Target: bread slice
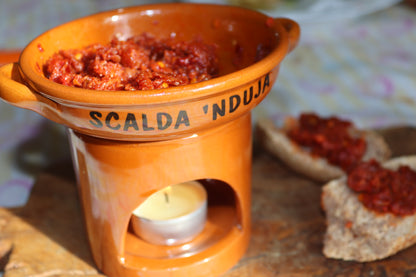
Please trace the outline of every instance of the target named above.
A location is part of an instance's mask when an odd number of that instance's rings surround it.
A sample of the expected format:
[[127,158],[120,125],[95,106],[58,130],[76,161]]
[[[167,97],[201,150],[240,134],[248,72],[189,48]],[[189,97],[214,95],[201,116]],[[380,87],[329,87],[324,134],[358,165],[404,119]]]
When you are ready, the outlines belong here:
[[[405,248],[410,246],[416,242],[416,215],[404,216],[396,216],[390,213],[383,214],[375,212],[366,208],[358,199],[357,194],[350,189],[346,183],[346,176],[333,180],[322,187],[322,194],[321,203],[326,215],[327,227],[324,242],[323,252],[326,257],[331,258],[353,261],[366,262],[382,259],[392,255]],[[383,166],[390,169],[395,169],[402,165],[407,165],[414,170],[416,170],[416,155],[396,158],[383,163]]]
[[[279,128],[275,126],[273,122],[267,119],[258,119],[256,126],[256,138],[263,147],[272,154],[280,159],[291,168],[295,171],[304,175],[318,182],[326,182],[344,175],[344,171],[339,167],[328,163],[326,159],[310,155],[308,151],[290,140],[285,133],[286,127]],[[373,131],[365,130],[353,130],[358,135],[363,135],[367,143],[367,149],[363,159],[365,161],[372,158],[379,161],[383,161],[389,158],[391,154],[389,147],[382,137]]]

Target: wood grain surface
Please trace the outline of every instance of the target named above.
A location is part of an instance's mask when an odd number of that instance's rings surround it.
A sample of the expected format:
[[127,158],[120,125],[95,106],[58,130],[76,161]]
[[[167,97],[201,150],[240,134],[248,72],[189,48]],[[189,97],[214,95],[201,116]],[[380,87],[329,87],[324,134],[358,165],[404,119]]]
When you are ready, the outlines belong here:
[[[248,251],[238,264],[226,273],[223,277],[316,276],[416,276],[416,246],[410,247],[387,259],[369,263],[349,262],[327,259],[322,254],[322,242],[325,229],[325,218],[320,206],[320,198],[321,186],[292,172],[279,161],[255,145],[253,162],[252,207],[253,224],[251,241]],[[4,270],[4,277],[93,276],[102,276],[95,267],[90,254],[84,229],[71,163],[68,162],[51,167],[38,177],[28,202],[24,207],[13,209],[0,208],[0,271]],[[394,156],[416,153],[416,130],[412,128],[399,127],[380,131],[391,146]]]

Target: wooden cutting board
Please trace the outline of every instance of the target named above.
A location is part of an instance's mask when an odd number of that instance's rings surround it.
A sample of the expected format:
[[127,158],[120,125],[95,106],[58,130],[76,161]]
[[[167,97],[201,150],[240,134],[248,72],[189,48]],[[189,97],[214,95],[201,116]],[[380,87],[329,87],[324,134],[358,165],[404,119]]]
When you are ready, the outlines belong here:
[[[246,255],[223,277],[319,276],[416,276],[416,246],[407,249],[387,259],[369,263],[349,262],[327,259],[322,254],[322,242],[325,229],[325,218],[320,206],[320,185],[294,173],[255,144],[253,163],[252,205],[253,223],[251,242]],[[0,209],[0,271],[4,270],[4,277],[93,276],[102,276],[95,267],[90,254],[82,220],[71,163],[69,161],[47,170],[39,176],[26,206],[15,209]],[[391,146],[394,156],[416,153],[416,129],[398,127],[380,131]]]

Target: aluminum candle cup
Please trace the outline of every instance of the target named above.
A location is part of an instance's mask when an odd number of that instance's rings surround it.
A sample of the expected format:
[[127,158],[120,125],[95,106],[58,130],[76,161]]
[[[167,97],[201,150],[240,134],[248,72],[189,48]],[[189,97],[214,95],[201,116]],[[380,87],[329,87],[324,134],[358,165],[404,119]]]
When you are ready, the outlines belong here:
[[133,212],[132,225],[134,232],[149,243],[160,245],[176,245],[185,243],[190,241],[198,235],[203,229],[205,225],[207,214],[207,194],[204,188],[199,182],[193,181],[170,186],[157,192],[152,195]]

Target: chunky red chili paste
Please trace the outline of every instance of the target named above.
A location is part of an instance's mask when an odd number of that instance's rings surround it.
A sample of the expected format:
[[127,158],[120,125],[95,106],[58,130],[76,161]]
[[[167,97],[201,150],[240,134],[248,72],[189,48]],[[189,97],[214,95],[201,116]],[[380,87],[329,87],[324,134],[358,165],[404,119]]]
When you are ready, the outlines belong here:
[[346,171],[348,171],[358,164],[366,150],[366,141],[361,137],[356,138],[351,136],[350,131],[353,126],[351,122],[334,117],[322,118],[313,113],[302,113],[298,120],[298,124],[288,131],[288,135],[291,140],[300,145],[309,149],[311,154],[314,155],[325,158],[328,162],[341,168]]
[[216,54],[216,47],[205,43],[197,39],[190,41],[177,41],[173,38],[163,39],[157,39],[147,33],[129,38],[125,41],[114,39],[107,45],[97,44],[91,45],[83,49],[62,50],[52,56],[44,66],[44,73],[47,78],[63,85],[98,90],[144,90],[165,88],[204,81],[215,77],[218,73],[218,60]]
[[411,215],[416,212],[416,172],[407,166],[401,166],[396,170],[392,170],[384,168],[375,160],[371,160],[360,164],[349,173],[347,181],[349,187],[354,191],[359,193],[359,200],[369,209],[382,213],[392,213],[400,216]]

